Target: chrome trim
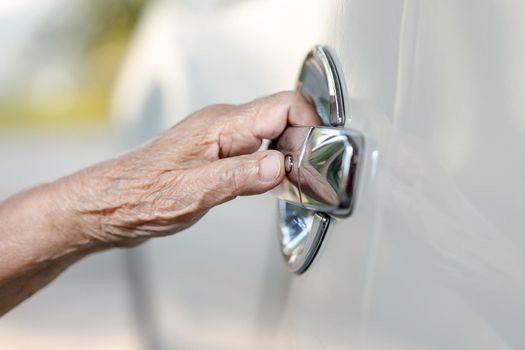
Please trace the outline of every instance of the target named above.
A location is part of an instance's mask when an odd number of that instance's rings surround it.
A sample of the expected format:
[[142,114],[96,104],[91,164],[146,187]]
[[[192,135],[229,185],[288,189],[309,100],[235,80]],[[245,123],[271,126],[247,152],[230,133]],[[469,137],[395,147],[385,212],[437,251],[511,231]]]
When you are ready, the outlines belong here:
[[349,120],[350,110],[349,106],[344,105],[347,100],[346,88],[339,62],[329,47],[319,45],[309,52],[303,64],[297,84],[297,90],[301,92],[304,96],[311,100],[324,125],[329,126],[344,126],[347,119]]
[[341,217],[345,217],[351,214],[360,165],[360,154],[363,147],[363,138],[357,131],[327,127],[288,127],[277,142],[276,149],[296,159],[286,178],[276,192],[278,198],[294,203],[306,209],[314,210]]
[[311,264],[317,253],[327,230],[330,221],[330,217],[326,215],[310,211],[285,201],[279,201],[280,235],[279,240],[282,254],[290,271],[299,274],[303,273]]
[[270,147],[278,149],[285,155],[286,178],[276,191],[279,199],[280,235],[281,250],[289,269],[299,274],[305,271],[313,260],[320,246],[331,220],[327,213],[338,216],[348,216],[353,208],[354,189],[357,177],[359,153],[363,143],[360,135],[356,132],[330,127],[343,127],[350,121],[350,111],[349,100],[346,94],[346,86],[340,63],[331,49],[326,46],[319,45],[313,48],[306,57],[300,72],[297,84],[297,90],[313,103],[324,127],[305,126],[288,128],[279,139],[272,142]]

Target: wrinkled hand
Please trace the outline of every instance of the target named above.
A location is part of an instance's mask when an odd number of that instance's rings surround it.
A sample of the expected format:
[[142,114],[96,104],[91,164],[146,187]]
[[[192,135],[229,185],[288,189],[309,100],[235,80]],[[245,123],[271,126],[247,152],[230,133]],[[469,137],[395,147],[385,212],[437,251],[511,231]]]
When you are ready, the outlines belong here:
[[288,125],[311,125],[319,123],[314,109],[300,94],[293,92],[284,92],[241,105],[215,105],[201,109],[155,139],[135,150],[119,157],[91,167],[62,180],[67,184],[66,198],[62,201],[77,218],[76,228],[93,241],[125,245],[140,242],[148,237],[171,234],[191,226],[211,208],[241,195],[250,195],[263,193],[277,186],[284,177],[284,159],[281,153],[270,150],[257,152],[263,139],[273,139],[279,136]]

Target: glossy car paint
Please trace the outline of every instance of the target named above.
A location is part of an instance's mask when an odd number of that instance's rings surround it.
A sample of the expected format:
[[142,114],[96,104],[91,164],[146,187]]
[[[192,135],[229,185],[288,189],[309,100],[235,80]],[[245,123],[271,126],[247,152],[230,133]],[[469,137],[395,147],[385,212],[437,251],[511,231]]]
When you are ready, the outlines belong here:
[[350,218],[333,220],[311,269],[299,277],[288,272],[281,258],[276,237],[277,224],[276,201],[271,195],[239,199],[213,210],[198,224],[184,233],[152,242],[131,254],[138,288],[136,303],[145,336],[155,348],[210,349],[516,349],[525,348],[525,241],[522,214],[525,210],[525,116],[525,5],[522,1],[464,0],[419,1],[415,0],[287,1],[156,1],[144,15],[116,89],[114,101],[115,121],[133,127],[134,143],[174,123],[193,110],[210,103],[236,103],[279,90],[292,89],[305,54],[316,44],[329,44],[339,56],[352,100],[352,121],[345,127],[360,130],[366,137],[368,155],[353,214]]

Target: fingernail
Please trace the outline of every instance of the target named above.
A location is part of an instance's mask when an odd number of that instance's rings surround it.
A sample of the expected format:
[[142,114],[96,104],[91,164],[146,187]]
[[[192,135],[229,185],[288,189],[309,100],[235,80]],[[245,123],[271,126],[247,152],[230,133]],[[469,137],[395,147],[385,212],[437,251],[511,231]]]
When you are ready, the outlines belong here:
[[275,180],[279,175],[281,171],[283,164],[281,157],[276,154],[271,154],[261,160],[259,170],[259,175],[262,180],[267,182]]

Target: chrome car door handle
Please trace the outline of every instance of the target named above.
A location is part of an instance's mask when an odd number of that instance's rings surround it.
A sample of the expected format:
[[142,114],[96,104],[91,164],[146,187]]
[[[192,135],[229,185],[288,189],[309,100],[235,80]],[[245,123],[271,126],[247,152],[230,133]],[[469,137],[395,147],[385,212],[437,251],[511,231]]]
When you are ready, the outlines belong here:
[[279,240],[282,254],[289,269],[295,273],[300,274],[306,271],[313,261],[329,228],[332,216],[346,217],[351,214],[355,202],[357,183],[364,153],[364,138],[356,131],[344,127],[350,123],[351,107],[347,95],[344,76],[334,51],[325,46],[316,46],[307,55],[303,63],[297,84],[297,90],[312,103],[319,117],[319,123],[325,126],[288,127],[279,139],[272,142],[270,147],[280,150],[285,156],[286,178],[276,190],[279,201]]
[[286,178],[276,191],[278,198],[291,202],[307,209],[342,217],[348,216],[352,211],[360,163],[359,159],[363,145],[363,137],[356,131],[339,128],[317,127],[289,127],[274,144],[275,148],[284,154],[287,164],[287,174]]

